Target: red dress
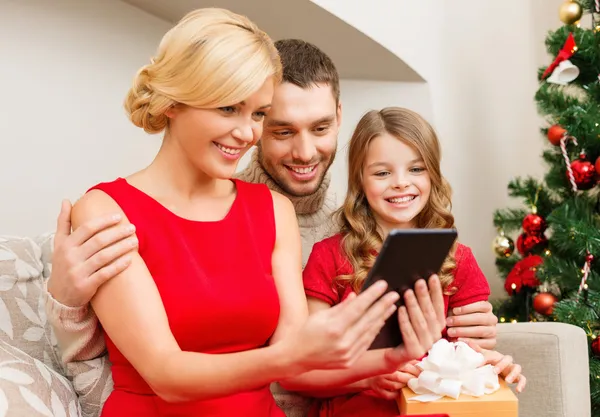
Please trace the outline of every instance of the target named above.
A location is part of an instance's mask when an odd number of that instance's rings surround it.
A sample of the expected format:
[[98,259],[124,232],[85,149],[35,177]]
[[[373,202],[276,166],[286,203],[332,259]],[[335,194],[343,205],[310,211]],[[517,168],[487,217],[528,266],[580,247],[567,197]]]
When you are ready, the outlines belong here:
[[[193,221],[179,217],[145,193],[129,184],[125,179],[120,178],[112,182],[102,183],[92,188],[101,190],[114,199],[135,226],[139,242],[139,252],[154,279],[166,310],[171,330],[181,349],[185,351],[215,354],[235,352],[258,348],[267,344],[278,323],[280,308],[278,295],[271,272],[271,258],[275,240],[275,225],[272,196],[266,186],[234,180],[237,195],[227,215],[221,221],[207,222]],[[277,407],[268,385],[255,390],[216,399],[181,403],[167,403],[159,398],[106,335],[106,342],[112,367],[114,388],[103,408],[101,417],[229,417],[239,415],[251,417],[285,417],[284,413]]]
[[[303,272],[304,289],[307,295],[321,300],[332,306],[339,303],[347,297],[352,291],[351,287],[346,284],[333,283],[336,276],[351,274],[353,270],[344,253],[341,244],[341,234],[333,236],[315,244]],[[480,301],[487,301],[490,294],[489,285],[470,249],[466,246],[458,244],[455,256],[457,264],[452,285],[455,290],[453,294],[444,296],[446,310]],[[360,393],[340,396],[315,402],[309,415],[311,417],[350,417],[366,415],[370,417],[390,417],[398,415],[398,409],[395,401],[386,400],[374,397],[366,393]]]

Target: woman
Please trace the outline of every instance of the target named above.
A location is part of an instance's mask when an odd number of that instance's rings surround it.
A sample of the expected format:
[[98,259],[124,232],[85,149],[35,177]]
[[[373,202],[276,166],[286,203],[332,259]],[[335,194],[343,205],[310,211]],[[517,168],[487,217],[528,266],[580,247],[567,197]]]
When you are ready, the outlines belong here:
[[[135,224],[138,243],[126,270],[100,287],[91,303],[103,327],[115,386],[103,409],[103,417],[126,416],[282,416],[268,388],[271,381],[290,379],[308,371],[345,368],[358,361],[386,319],[393,313],[399,296],[381,283],[359,297],[353,295],[338,308],[307,319],[307,307],[302,285],[299,231],[291,202],[262,185],[231,180],[240,157],[262,136],[262,119],[269,110],[274,85],[280,81],[281,67],[273,42],[246,18],[222,9],[201,9],[188,14],[164,36],[154,60],[138,72],[124,104],[132,123],[150,133],[165,132],[161,148],[151,165],[133,175],[96,185],[77,202],[72,211],[73,228],[112,212],[119,212],[124,224]],[[424,342],[441,331],[440,307],[443,303],[439,285],[433,286],[432,294],[405,297],[414,307],[400,317],[429,323],[406,343],[418,354],[429,347]]]

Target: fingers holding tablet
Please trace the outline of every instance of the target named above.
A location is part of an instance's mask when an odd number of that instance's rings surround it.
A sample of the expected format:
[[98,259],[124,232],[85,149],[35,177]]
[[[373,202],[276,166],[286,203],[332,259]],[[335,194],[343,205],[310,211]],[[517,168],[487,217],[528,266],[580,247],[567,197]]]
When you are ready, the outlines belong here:
[[446,319],[445,306],[442,287],[438,276],[434,274],[428,280],[428,287],[431,300],[435,314],[436,320],[438,321],[441,332],[446,326]]
[[[398,309],[398,322],[399,330],[402,335],[402,344],[386,352],[387,360],[393,364],[400,364],[409,360],[422,358],[436,341],[440,339],[444,323],[440,321],[436,311],[440,309],[435,304],[437,295],[431,296],[430,293],[442,292],[438,277],[433,277],[429,290],[424,279],[418,280],[415,285],[415,291],[407,290],[404,294],[404,305]],[[443,297],[441,301],[443,308]]]

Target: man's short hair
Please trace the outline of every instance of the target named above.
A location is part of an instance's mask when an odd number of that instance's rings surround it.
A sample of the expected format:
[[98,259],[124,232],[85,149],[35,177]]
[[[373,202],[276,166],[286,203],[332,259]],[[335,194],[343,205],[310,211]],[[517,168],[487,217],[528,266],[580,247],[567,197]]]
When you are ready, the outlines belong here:
[[323,83],[331,86],[336,103],[338,103],[340,94],[339,77],[337,70],[330,57],[317,47],[312,44],[299,39],[283,39],[275,42],[275,46],[279,53],[283,67],[283,82],[288,82],[304,89],[309,88],[319,83]]

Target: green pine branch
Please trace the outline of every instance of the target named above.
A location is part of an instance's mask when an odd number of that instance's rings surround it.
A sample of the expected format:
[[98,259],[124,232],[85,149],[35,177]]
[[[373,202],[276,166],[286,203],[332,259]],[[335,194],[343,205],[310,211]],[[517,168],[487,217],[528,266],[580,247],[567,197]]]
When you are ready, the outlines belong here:
[[519,230],[522,226],[523,219],[529,212],[523,209],[505,208],[507,209],[499,209],[494,212],[494,219],[493,221],[496,228],[500,228],[506,233],[511,233]]
[[507,258],[504,257],[500,258],[496,258],[495,262],[497,269],[501,276],[505,278],[510,272],[514,267],[514,266],[521,258],[518,256],[514,255]]
[[588,95],[590,100],[596,102],[596,103],[600,102],[600,83],[593,83],[584,87],[584,88]]
[[539,88],[535,95],[535,101],[537,102],[538,112],[543,115],[561,115],[562,113],[575,106],[582,106],[580,100],[570,96],[566,96],[563,92],[562,88],[557,85],[549,83],[543,83]]
[[553,282],[557,284],[563,293],[567,293],[572,291],[578,287],[581,281],[582,275],[581,270],[584,264],[584,258],[579,262],[572,259],[565,259],[558,256],[554,253],[544,259],[544,263],[538,268],[536,276],[543,282]]
[[563,156],[554,149],[548,149],[543,152],[542,156],[548,166],[548,170],[544,177],[544,181],[553,195],[557,206],[561,201],[568,198],[573,195],[570,182],[567,175],[566,166]]
[[514,232],[521,229],[523,218],[530,213],[535,205],[538,215],[545,217],[550,213],[552,209],[557,203],[556,197],[552,195],[552,192],[539,181],[531,177],[525,178],[516,178],[510,181],[508,185],[508,193],[510,197],[522,199],[528,210],[520,208],[511,208],[496,210],[494,214],[494,225],[508,233]]
[[584,194],[582,194],[568,200],[563,204],[552,212],[547,219],[551,225],[553,246],[557,248],[566,256],[572,257],[576,259],[585,260],[586,253],[597,254],[600,256],[600,232],[596,210],[596,206],[597,202],[595,198],[591,198]]
[[589,290],[587,296],[583,292],[578,295],[574,293],[569,298],[561,300],[554,305],[553,316],[556,320],[583,328],[587,333],[598,328],[599,324],[600,302],[598,292]]
[[596,416],[600,415],[600,359],[596,357],[591,356],[589,360],[590,378],[590,388],[592,407],[592,415]]

